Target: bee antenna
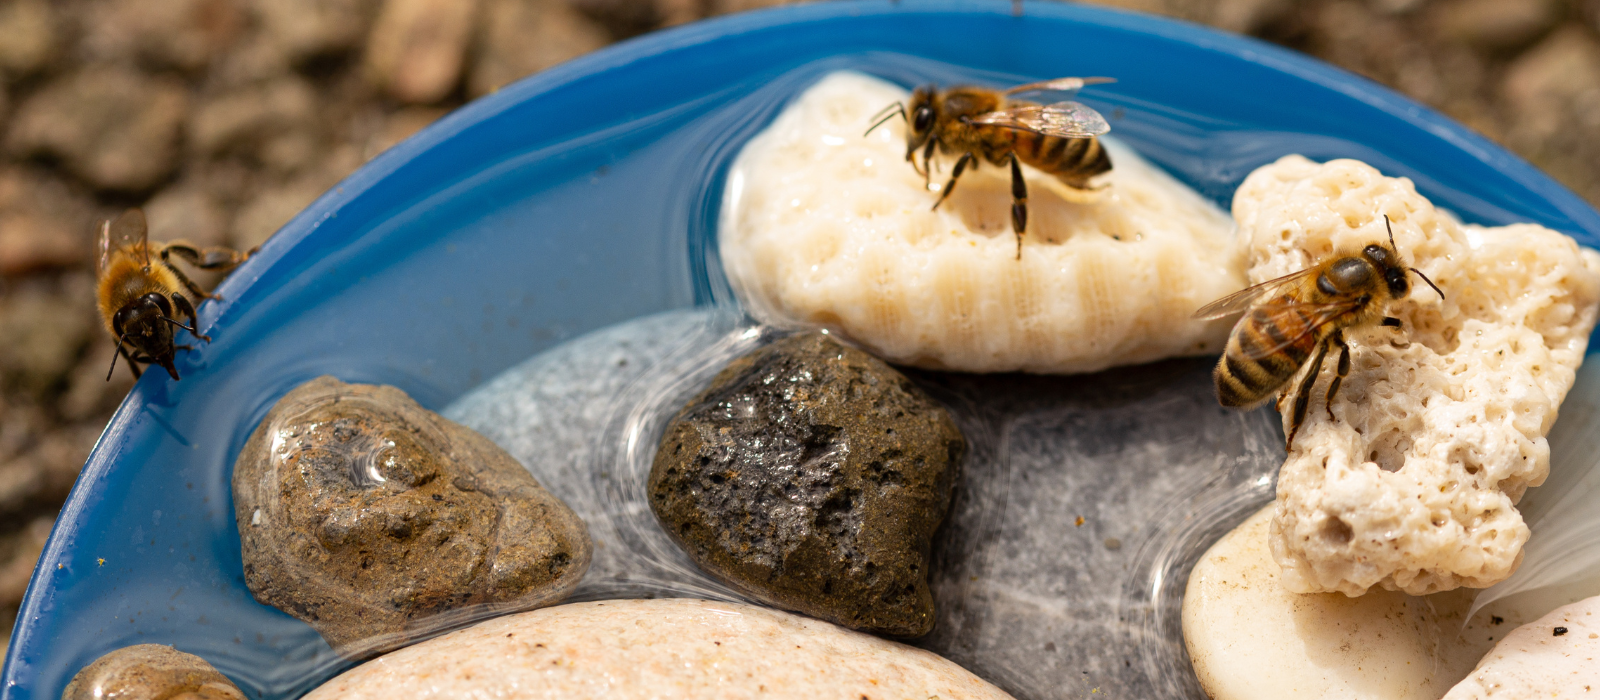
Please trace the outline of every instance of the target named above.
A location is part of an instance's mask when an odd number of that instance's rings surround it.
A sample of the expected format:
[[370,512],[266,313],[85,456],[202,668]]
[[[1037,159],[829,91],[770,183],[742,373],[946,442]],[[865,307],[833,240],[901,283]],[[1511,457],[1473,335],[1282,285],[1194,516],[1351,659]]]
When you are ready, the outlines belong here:
[[903,118],[901,119],[906,119],[905,109],[903,103],[897,101],[878,112],[873,115],[874,122],[870,128],[863,134],[863,138],[868,135],[879,126],[883,124],[897,114]]
[[114,371],[118,356],[121,355],[121,351],[126,334],[124,333],[116,339],[116,346],[117,352],[113,353],[113,358],[105,381],[109,381]]
[[1431,281],[1424,273],[1415,267],[1409,268],[1409,270],[1415,273],[1420,277],[1431,287],[1438,293],[1442,301],[1445,297],[1445,296],[1438,286]]
[[159,316],[160,319],[180,328],[188,331],[191,333],[197,333],[196,329],[191,326],[185,325],[178,321],[164,316]]
[[[1441,300],[1445,299],[1445,295],[1439,287],[1420,270],[1414,267],[1408,267],[1410,271],[1415,273],[1425,281],[1441,298]],[[1384,218],[1392,249],[1398,254],[1398,249],[1394,239],[1392,227],[1389,217],[1385,214]]]

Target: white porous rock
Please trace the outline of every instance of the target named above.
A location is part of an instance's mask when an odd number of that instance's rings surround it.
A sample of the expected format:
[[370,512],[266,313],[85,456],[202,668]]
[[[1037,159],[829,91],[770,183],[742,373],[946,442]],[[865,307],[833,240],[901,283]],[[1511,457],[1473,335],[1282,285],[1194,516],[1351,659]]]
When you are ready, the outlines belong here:
[[652,599],[576,603],[497,618],[386,655],[347,671],[304,696],[304,700],[422,700],[643,699],[756,698],[811,700],[815,698],[933,698],[1009,699],[1009,695],[936,654],[811,619],[749,605],[689,599]]
[[1506,611],[1486,609],[1463,626],[1472,598],[1465,589],[1416,598],[1396,591],[1375,591],[1354,599],[1338,593],[1299,594],[1286,591],[1280,583],[1279,568],[1269,553],[1268,536],[1273,507],[1268,506],[1214,544],[1198,562],[1189,577],[1182,609],[1183,637],[1197,676],[1207,696],[1215,700],[1435,700],[1468,673],[1504,628]]
[[1465,700],[1555,698],[1585,698],[1600,695],[1600,597],[1592,597],[1560,608],[1531,623],[1516,628],[1485,656],[1474,671],[1445,695],[1443,700]]
[[1235,194],[1234,214],[1251,255],[1250,280],[1255,284],[1388,239],[1384,218],[1390,219],[1399,253],[1443,290],[1444,300],[1413,273],[1411,294],[1387,310],[1404,323],[1400,330],[1373,324],[1348,332],[1352,367],[1336,399],[1325,409],[1323,396],[1336,368],[1334,351],[1323,365],[1305,420],[1280,473],[1271,545],[1288,591],[1362,594],[1373,586],[1419,595],[1460,587],[1488,587],[1512,574],[1530,532],[1514,506],[1528,487],[1543,483],[1549,468],[1548,432],[1583,357],[1600,298],[1600,256],[1559,233],[1528,223],[1494,228],[1465,226],[1432,206],[1406,178],[1389,178],[1362,162],[1341,159],[1322,164],[1290,155],[1251,174]]
[[954,160],[945,157],[930,187],[905,159],[905,123],[897,117],[863,137],[875,113],[909,96],[905,89],[856,73],[831,74],[796,99],[769,128],[746,144],[729,177],[719,231],[721,260],[737,294],[756,319],[779,326],[824,326],[841,332],[887,361],[924,367],[981,372],[1073,373],[1221,350],[1227,324],[1189,318],[1202,303],[1244,287],[1243,258],[1225,213],[1126,147],[1104,138],[1115,168],[1098,181],[1109,186],[1089,196],[1025,165],[1029,218],[1020,261],[1011,224],[1010,169],[984,164],[965,173],[948,201],[931,211]]

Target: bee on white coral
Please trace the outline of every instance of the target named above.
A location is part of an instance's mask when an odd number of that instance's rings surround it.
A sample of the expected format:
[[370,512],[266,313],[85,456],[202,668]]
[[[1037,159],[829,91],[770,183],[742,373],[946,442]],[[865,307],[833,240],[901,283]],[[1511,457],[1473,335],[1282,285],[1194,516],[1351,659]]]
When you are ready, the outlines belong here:
[[[998,167],[1009,163],[1012,177],[1012,226],[1017,239],[1017,259],[1021,258],[1022,238],[1027,226],[1027,187],[1019,164],[1024,163],[1052,175],[1073,189],[1093,190],[1088,180],[1112,169],[1111,159],[1096,138],[1111,131],[1107,122],[1097,111],[1078,102],[1066,101],[1045,105],[1010,99],[1011,95],[1034,92],[1074,92],[1087,85],[1114,82],[1109,77],[1076,78],[1072,77],[1027,84],[1004,90],[965,86],[941,90],[930,84],[915,89],[908,105],[892,104],[868,132],[897,114],[908,121],[906,159],[924,177],[931,177],[931,158],[935,148],[948,155],[959,155],[950,177],[932,208],[937,209],[952,193],[960,176],[970,164],[976,170],[979,157]],[[919,169],[915,156],[920,147],[924,159]]]
[[1306,415],[1310,395],[1331,345],[1339,348],[1337,370],[1326,391],[1326,402],[1331,404],[1350,368],[1349,349],[1344,337],[1345,330],[1374,322],[1399,328],[1400,320],[1383,314],[1389,303],[1403,298],[1411,292],[1408,270],[1418,275],[1444,299],[1444,293],[1421,271],[1406,264],[1396,248],[1387,216],[1383,217],[1390,236],[1388,245],[1370,243],[1354,254],[1331,256],[1308,268],[1246,288],[1204,306],[1194,313],[1195,319],[1215,319],[1245,311],[1233,329],[1214,374],[1216,392],[1222,406],[1247,408],[1261,404],[1311,362],[1298,386],[1279,400],[1294,396],[1286,445],[1291,445]]

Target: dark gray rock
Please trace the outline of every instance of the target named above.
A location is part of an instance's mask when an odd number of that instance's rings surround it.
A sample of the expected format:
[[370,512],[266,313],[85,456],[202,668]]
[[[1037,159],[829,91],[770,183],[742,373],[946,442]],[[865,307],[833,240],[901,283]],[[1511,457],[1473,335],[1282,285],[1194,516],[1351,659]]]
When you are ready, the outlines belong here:
[[652,508],[666,528],[702,567],[757,600],[853,628],[909,637],[925,635],[935,623],[933,598],[927,583],[930,540],[947,512],[953,480],[966,443],[945,410],[886,363],[819,332],[787,337],[732,362],[667,425],[648,483]]
[[[1127,368],[1079,377],[979,376],[907,370],[908,377],[947,407],[969,444],[947,521],[934,538],[931,572],[939,622],[914,644],[947,657],[1023,700],[1118,697],[1172,700],[1203,696],[1183,650],[1178,616],[1188,570],[1209,545],[1273,497],[1272,475],[1283,458],[1281,433],[1270,408],[1244,414],[1219,408],[1213,395],[1210,360],[1199,358]],[[767,333],[722,310],[671,311],[602,329],[548,350],[483,385],[443,411],[501,444],[582,515],[597,541],[595,563],[572,599],[679,597],[751,600],[700,571],[649,511],[645,482],[665,423],[726,363],[760,346]]]
[[276,404],[253,433],[236,462],[233,488],[246,582],[257,599],[309,623],[341,654],[360,656],[395,648],[415,639],[483,617],[533,608],[559,601],[575,587],[590,561],[591,547],[582,522],[505,453],[478,434],[423,409],[397,388],[347,383],[324,376],[297,387]]
[[569,600],[576,601],[650,597],[691,597],[745,601],[735,590],[705,575],[661,528],[648,503],[645,486],[655,448],[668,418],[728,361],[758,346],[760,333],[751,333],[738,316],[702,310],[670,311],[605,328],[549,349],[502,373],[443,409],[442,414],[480,432],[515,456],[539,481],[583,518],[595,545],[591,568]]
[[123,648],[106,654],[81,670],[71,679],[62,695],[62,700],[104,700],[112,698],[130,700],[245,700],[245,696],[235,684],[200,657],[161,644],[143,644]]

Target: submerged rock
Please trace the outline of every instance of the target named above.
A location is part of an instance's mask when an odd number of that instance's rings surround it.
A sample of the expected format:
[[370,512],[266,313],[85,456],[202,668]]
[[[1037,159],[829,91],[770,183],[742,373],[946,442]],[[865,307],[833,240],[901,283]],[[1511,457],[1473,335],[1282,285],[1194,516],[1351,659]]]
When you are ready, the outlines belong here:
[[774,700],[824,698],[957,698],[995,700],[1010,698],[1006,693],[933,653],[786,613],[739,604],[688,599],[660,599],[576,603],[494,619],[384,656],[351,670],[307,694],[304,700],[384,700],[421,695],[420,688],[432,688],[431,696],[447,698],[645,698],[760,697]]
[[[932,583],[939,620],[933,632],[913,643],[949,659],[1017,697],[1045,700],[1204,697],[1179,635],[1179,608],[1189,564],[1167,562],[1168,553],[1200,553],[1226,529],[1215,530],[1219,502],[1253,510],[1272,499],[1272,475],[1283,460],[1283,437],[1274,411],[1236,412],[1221,408],[1215,400],[1209,359],[1171,361],[1084,376],[985,375],[908,372],[910,378],[948,408],[968,442],[950,510],[935,539]],[[672,311],[607,327],[554,346],[464,396],[442,412],[498,442],[584,518],[596,543],[594,564],[572,597],[583,601],[622,598],[701,598],[751,600],[707,575],[667,534],[649,507],[647,483],[658,440],[670,418],[729,361],[754,349],[766,332],[739,314],[705,307]]]
[[338,652],[355,657],[398,647],[413,639],[484,616],[547,605],[568,595],[590,563],[591,545],[582,522],[514,460],[482,436],[422,408],[397,388],[346,383],[324,376],[294,389],[273,407],[246,444],[235,466],[233,489],[246,581],[256,598],[312,625]]
[[945,409],[887,364],[819,332],[788,337],[732,362],[667,426],[648,483],[651,506],[666,528],[703,568],[754,598],[854,628],[904,636],[924,635],[934,627],[934,600],[928,585],[930,542],[948,509],[954,476],[966,443]]
[[78,672],[63,691],[62,700],[104,700],[110,698],[137,700],[164,698],[180,698],[184,700],[245,700],[245,696],[235,684],[200,657],[161,644],[141,644],[116,650],[101,657]]

